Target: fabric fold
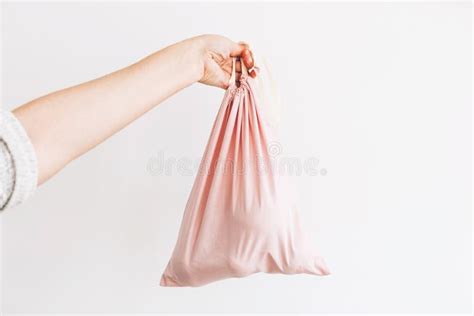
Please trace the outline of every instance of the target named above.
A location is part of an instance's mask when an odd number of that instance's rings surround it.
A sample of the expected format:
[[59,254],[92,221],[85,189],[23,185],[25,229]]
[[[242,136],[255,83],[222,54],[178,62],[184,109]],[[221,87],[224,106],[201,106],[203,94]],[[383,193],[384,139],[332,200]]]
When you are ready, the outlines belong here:
[[258,272],[290,274],[302,273],[327,276],[330,272],[324,260],[310,243],[308,235],[303,230],[294,198],[284,178],[273,165],[271,148],[272,144],[279,144],[275,121],[268,122],[266,116],[262,114],[262,106],[271,106],[269,102],[263,102],[262,96],[269,94],[259,92],[257,98],[255,93],[262,85],[247,75],[244,68],[239,82],[231,82],[225,94],[204,153],[196,179],[184,212],[182,223],[174,250],[160,281],[160,285],[172,287],[199,286],[227,278],[244,277]]

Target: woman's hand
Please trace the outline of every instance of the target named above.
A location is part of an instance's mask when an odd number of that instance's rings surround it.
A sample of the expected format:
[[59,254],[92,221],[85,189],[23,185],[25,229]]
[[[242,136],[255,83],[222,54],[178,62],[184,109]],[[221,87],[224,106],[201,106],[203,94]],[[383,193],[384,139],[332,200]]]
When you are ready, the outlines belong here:
[[232,58],[237,57],[241,59],[236,64],[237,80],[239,77],[241,72],[240,61],[243,61],[249,72],[251,77],[255,78],[257,74],[256,68],[254,61],[253,55],[248,45],[242,42],[236,43],[226,37],[218,35],[203,35],[193,38],[193,39],[197,44],[198,51],[203,64],[202,71],[202,75],[199,81],[201,83],[226,89],[229,84],[229,80],[231,76],[232,68]]
[[[175,93],[198,81],[208,85],[227,88],[232,70],[232,57],[241,57],[248,69],[254,67],[253,56],[246,44],[238,44],[222,36],[214,35],[204,35],[182,41],[164,48],[131,65],[99,78],[43,96],[15,109],[14,114],[21,122],[28,134],[34,147],[38,162],[39,185],[54,175],[68,163],[97,145]],[[240,72],[240,61],[236,66],[236,70]],[[253,70],[250,76],[255,77],[257,72]]]

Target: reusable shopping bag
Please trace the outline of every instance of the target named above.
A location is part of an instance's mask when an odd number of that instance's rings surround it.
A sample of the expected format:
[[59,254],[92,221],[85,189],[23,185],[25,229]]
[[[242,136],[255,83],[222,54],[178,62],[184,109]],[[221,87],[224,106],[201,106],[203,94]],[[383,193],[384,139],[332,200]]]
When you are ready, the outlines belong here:
[[292,274],[303,273],[317,275],[326,275],[330,273],[323,258],[315,251],[301,225],[299,215],[290,190],[283,176],[274,167],[272,152],[278,144],[276,124],[278,116],[270,103],[277,100],[271,92],[263,91],[270,78],[261,73],[254,79],[249,76],[242,62],[242,75],[236,83],[235,64],[234,58],[232,75],[215,122],[190,195],[185,209],[177,242],[173,253],[162,276],[160,285],[173,287],[200,286],[223,279],[235,277],[244,277],[258,272]]

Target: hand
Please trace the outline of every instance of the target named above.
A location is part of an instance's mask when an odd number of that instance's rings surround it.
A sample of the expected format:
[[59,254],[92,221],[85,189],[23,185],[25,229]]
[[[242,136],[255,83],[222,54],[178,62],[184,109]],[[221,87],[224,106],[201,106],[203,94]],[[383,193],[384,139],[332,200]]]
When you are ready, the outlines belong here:
[[[224,37],[215,35],[204,35],[182,41],[164,48],[127,67],[96,79],[71,87],[54,92],[25,104],[14,111],[15,116],[19,119],[31,139],[38,161],[38,184],[42,183],[54,175],[68,163],[97,145],[172,95],[198,81],[205,84],[224,88],[228,87],[232,69],[232,57],[240,57],[250,70],[254,65],[253,56],[247,45],[236,43]],[[236,70],[240,72],[240,61],[236,66]],[[251,76],[256,77],[256,72],[252,71]]]
[[240,77],[241,71],[240,61],[244,62],[245,66],[250,70],[250,77],[255,78],[257,73],[252,52],[247,44],[240,42],[241,43],[236,43],[223,36],[217,35],[203,35],[195,38],[195,39],[199,44],[203,66],[202,76],[199,82],[205,84],[218,87],[225,89],[229,86],[229,80],[231,76],[232,68],[232,57],[240,57],[240,60],[236,64],[237,80]]

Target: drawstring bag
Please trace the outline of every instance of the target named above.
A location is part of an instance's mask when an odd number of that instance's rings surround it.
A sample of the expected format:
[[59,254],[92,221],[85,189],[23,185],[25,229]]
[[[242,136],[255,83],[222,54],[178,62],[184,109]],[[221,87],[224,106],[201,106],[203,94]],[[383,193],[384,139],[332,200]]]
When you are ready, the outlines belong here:
[[171,258],[162,276],[160,285],[173,287],[200,286],[223,279],[235,277],[244,277],[258,272],[292,274],[304,273],[318,275],[328,275],[329,271],[322,257],[315,252],[301,226],[300,219],[290,189],[272,162],[272,149],[277,143],[275,112],[270,108],[269,100],[274,100],[263,91],[265,76],[262,72],[255,79],[248,76],[245,65],[241,62],[242,74],[237,83],[234,58],[231,78],[216,119],[185,210],[177,242]]

